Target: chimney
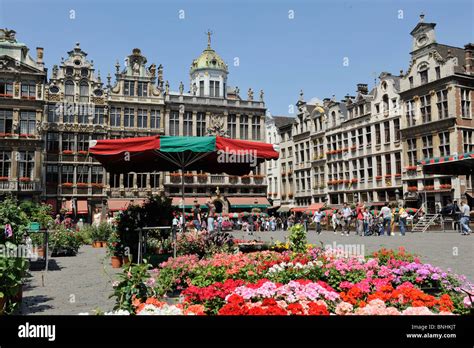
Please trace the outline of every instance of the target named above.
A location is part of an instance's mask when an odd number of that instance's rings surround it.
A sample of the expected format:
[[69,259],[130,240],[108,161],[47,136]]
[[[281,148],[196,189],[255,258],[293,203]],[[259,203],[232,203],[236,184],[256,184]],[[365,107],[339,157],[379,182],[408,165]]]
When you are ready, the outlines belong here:
[[44,63],[43,57],[44,49],[41,47],[37,47],[36,49],[37,63],[43,65]]
[[328,106],[331,100],[330,98],[324,98],[323,101],[323,106],[326,107]]
[[364,94],[367,94],[368,92],[368,86],[369,85],[360,83],[358,84],[357,85],[357,92]]
[[473,74],[474,72],[474,55],[473,57],[474,44],[470,43],[464,46],[465,50],[465,70],[467,74]]

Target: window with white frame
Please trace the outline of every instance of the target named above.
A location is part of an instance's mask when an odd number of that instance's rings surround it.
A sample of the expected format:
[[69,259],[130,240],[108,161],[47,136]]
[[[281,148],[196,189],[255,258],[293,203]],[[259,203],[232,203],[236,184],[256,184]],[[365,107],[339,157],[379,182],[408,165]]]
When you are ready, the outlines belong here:
[[[196,135],[199,136],[204,136],[207,134],[206,129],[206,120],[205,113],[203,112],[198,112],[196,116],[196,133],[197,131]],[[234,123],[235,121],[235,114],[234,116]]]
[[422,139],[423,146],[422,151],[424,159],[425,158],[429,158],[433,157],[433,136],[431,135],[427,135],[429,136],[423,136]]
[[35,163],[34,158],[34,152],[32,151],[19,151],[18,154],[19,173],[20,177],[28,178],[33,179]]
[[104,172],[103,167],[99,166],[92,166],[91,169],[91,181],[92,183],[101,184],[103,183],[103,178]]
[[124,83],[124,95],[127,96],[134,96],[135,94],[135,81],[125,80]]
[[31,135],[36,134],[36,112],[34,111],[21,111],[20,114],[20,134]]
[[151,117],[150,128],[154,129],[158,129],[161,128],[161,121],[160,110],[151,110]]
[[81,81],[80,83],[79,98],[80,96],[79,101],[82,103],[88,103],[89,101],[89,85],[87,81]]
[[148,117],[147,110],[145,109],[138,109],[137,112],[137,127],[140,128],[148,128],[148,124],[147,126],[148,121]]
[[10,177],[11,169],[11,152],[9,151],[0,151],[0,176],[4,178],[8,178]]
[[13,110],[5,109],[0,109],[0,133],[11,134],[13,131]]
[[21,97],[23,98],[34,99],[36,94],[36,85],[34,81],[22,81],[21,86]]
[[260,140],[261,138],[260,134],[261,130],[260,121],[260,117],[256,115],[255,114],[252,118],[252,136],[253,140]]
[[183,117],[183,135],[186,136],[191,136],[193,135],[193,131],[192,112],[190,111],[185,111]]
[[111,107],[110,110],[110,126],[119,127],[121,126],[121,108],[113,107]]
[[74,133],[63,133],[61,134],[62,140],[62,151],[75,151],[75,137]]
[[429,95],[425,95],[420,97],[420,110],[422,119],[422,123],[432,122],[431,121],[431,96]]
[[75,85],[73,81],[69,80],[68,79],[65,83],[65,97],[66,101],[70,102],[74,102]]
[[450,143],[449,138],[450,132],[448,131],[446,132],[439,133],[439,148],[440,156],[448,156],[450,153]]
[[241,115],[240,118],[240,139],[248,140],[249,138],[249,119],[248,115]]
[[89,133],[78,133],[77,136],[77,151],[88,151],[89,145]]
[[146,82],[138,82],[137,89],[137,95],[140,97],[147,97],[148,93],[147,94],[148,83]]
[[61,168],[61,183],[71,183],[72,185],[74,178],[74,166],[72,165],[62,165]]
[[93,123],[96,124],[104,124],[104,113],[105,111],[103,107],[95,107],[94,110],[94,116]]
[[471,107],[471,95],[470,97],[471,91],[468,89],[462,89],[460,90],[461,96],[461,116],[464,118],[472,118]]
[[410,166],[416,166],[417,164],[417,139],[415,138],[410,138],[412,139],[407,139],[408,151],[407,150],[408,164]]
[[13,81],[11,80],[0,79],[0,96],[3,97],[13,97]]
[[179,134],[179,111],[173,110],[170,112],[169,125],[169,134],[173,136],[178,136]]
[[231,139],[232,138],[236,138],[237,134],[236,135],[237,125],[236,120],[237,118],[235,114],[229,114],[227,117],[227,121],[228,133]]
[[405,115],[406,115],[407,126],[412,126],[416,125],[415,112],[414,105],[414,100],[408,100],[410,101],[406,101],[405,106],[406,111]]
[[462,135],[463,133],[463,147],[464,153],[474,151],[474,131],[470,130],[463,130]]
[[442,90],[437,92],[437,101],[438,115],[439,119],[441,119],[449,117],[448,110],[448,101],[447,97],[448,95],[448,91],[446,90]]
[[132,108],[125,108],[124,111],[124,126],[127,127],[134,127],[135,125],[135,110]]

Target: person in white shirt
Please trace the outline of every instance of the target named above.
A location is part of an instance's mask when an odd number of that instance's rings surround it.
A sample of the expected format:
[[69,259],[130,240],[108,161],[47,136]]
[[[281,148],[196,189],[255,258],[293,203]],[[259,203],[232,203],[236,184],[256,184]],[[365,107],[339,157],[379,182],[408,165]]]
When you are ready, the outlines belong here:
[[352,210],[348,205],[347,203],[344,203],[344,205],[342,209],[343,229],[341,235],[344,235],[344,231],[345,233],[345,234],[349,235],[350,229],[350,225],[352,214]]
[[323,214],[318,208],[314,213],[313,218],[313,222],[315,222],[316,226],[316,231],[318,234],[319,236],[321,233],[321,222],[323,215]]
[[338,211],[334,211],[332,217],[331,221],[332,223],[334,234],[337,234],[337,229],[340,224],[339,213]]
[[468,235],[473,232],[469,226],[470,218],[470,207],[467,203],[466,200],[462,200],[461,203],[461,209],[460,207],[461,212],[461,216],[460,223],[461,227],[462,235]]
[[381,215],[383,218],[383,226],[382,235],[384,230],[389,237],[391,233],[391,228],[392,212],[390,208],[389,209],[389,204],[390,203],[386,202],[384,207],[381,210],[379,214],[379,218]]

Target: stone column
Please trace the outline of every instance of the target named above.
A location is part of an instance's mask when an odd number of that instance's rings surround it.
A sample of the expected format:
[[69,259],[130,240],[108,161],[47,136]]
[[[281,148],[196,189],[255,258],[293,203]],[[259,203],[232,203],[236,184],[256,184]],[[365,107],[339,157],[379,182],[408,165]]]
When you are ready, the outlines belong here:
[[236,114],[236,139],[241,139],[240,132],[240,121],[241,123],[240,119],[241,115],[240,113],[238,114]]
[[253,140],[253,119],[255,115],[248,114],[248,138],[249,140]]
[[193,136],[197,136],[197,111],[193,110],[192,113],[192,134]]

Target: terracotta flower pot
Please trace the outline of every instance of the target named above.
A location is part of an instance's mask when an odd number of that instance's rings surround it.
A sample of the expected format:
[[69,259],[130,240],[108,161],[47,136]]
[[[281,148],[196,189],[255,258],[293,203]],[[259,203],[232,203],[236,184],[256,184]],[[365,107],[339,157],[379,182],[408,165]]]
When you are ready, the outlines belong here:
[[123,265],[126,265],[130,263],[130,261],[129,256],[124,256],[123,255],[122,260]]
[[122,258],[117,256],[112,256],[111,258],[111,262],[112,268],[120,268],[122,265]]
[[92,245],[94,249],[95,248],[100,248],[102,245],[103,244],[99,241],[94,241]]
[[44,258],[44,248],[42,247],[36,247],[38,248],[34,248],[33,251],[34,254],[37,254],[38,258]]
[[107,243],[108,242],[104,241],[99,242],[101,243],[101,247],[103,248],[107,247]]

